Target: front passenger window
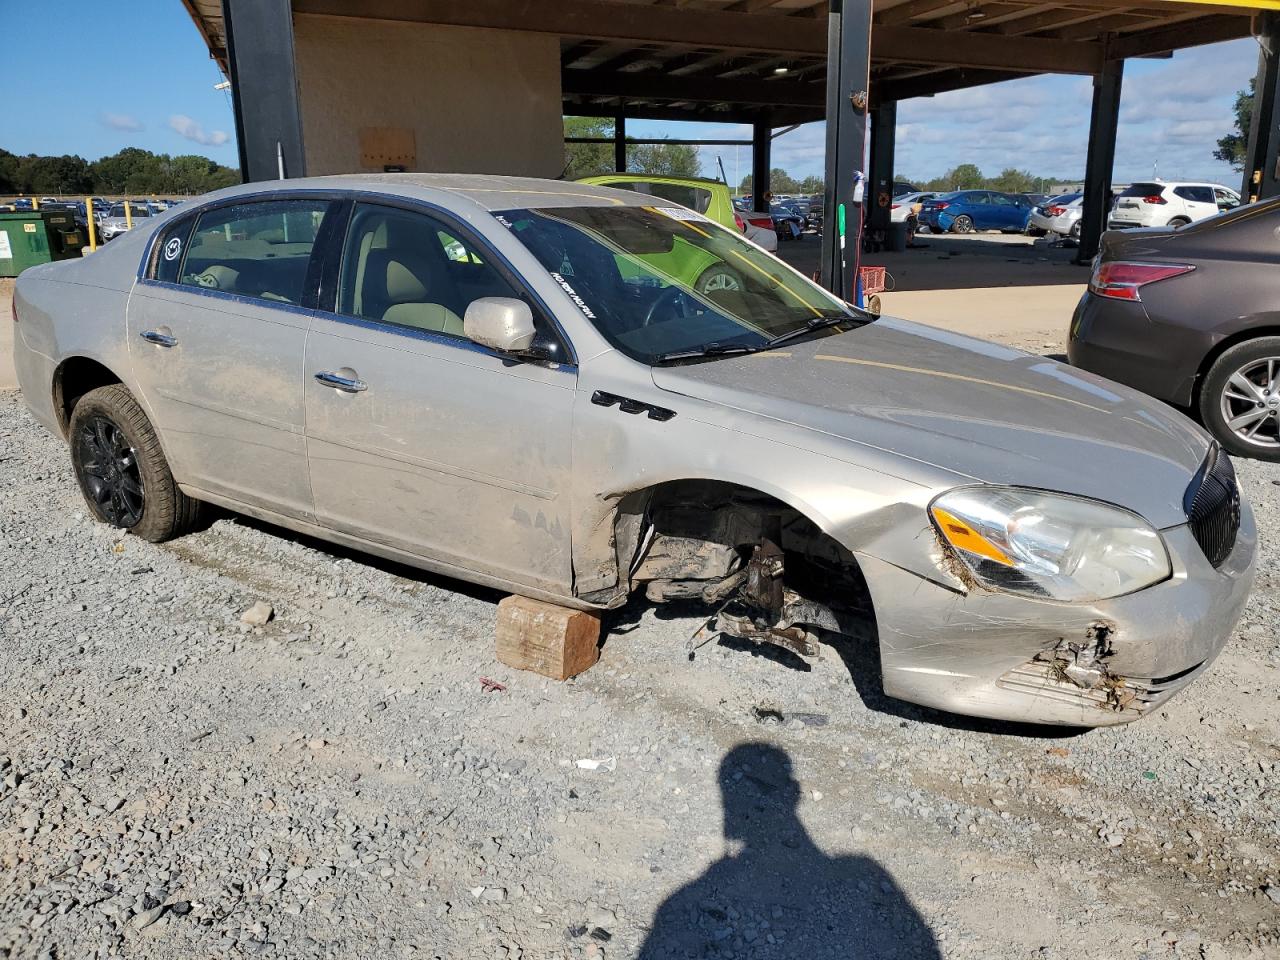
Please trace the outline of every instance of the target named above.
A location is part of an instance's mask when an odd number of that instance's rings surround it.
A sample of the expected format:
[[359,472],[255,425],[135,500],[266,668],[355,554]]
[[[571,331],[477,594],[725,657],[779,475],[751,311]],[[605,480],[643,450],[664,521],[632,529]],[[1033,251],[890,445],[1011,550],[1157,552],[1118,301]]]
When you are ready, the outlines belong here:
[[372,204],[356,204],[344,250],[339,288],[339,312],[346,315],[414,329],[464,337],[463,320],[468,304],[482,296],[519,297],[507,281],[440,222],[426,214]]
[[266,300],[298,305],[302,303],[311,256],[319,228],[329,204],[327,200],[282,200],[243,204],[215,209],[202,214],[191,237],[182,267],[179,283]]

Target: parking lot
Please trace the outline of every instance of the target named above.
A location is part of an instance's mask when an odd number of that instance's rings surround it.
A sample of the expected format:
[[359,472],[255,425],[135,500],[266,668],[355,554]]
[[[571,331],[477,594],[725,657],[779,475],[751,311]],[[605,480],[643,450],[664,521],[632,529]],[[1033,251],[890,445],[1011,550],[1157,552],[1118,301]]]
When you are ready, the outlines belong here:
[[[11,385],[8,349],[0,341],[0,543],[0,957],[682,957],[847,957],[955,958],[1280,957],[1280,580],[1280,466],[1238,461],[1242,489],[1256,510],[1263,545],[1256,588],[1234,637],[1214,667],[1167,707],[1131,726],[1075,733],[962,720],[884,698],[872,641],[827,649],[814,667],[722,643],[687,652],[699,620],[638,601],[611,617],[600,664],[563,685],[498,665],[492,654],[497,595],[222,514],[201,531],[157,547],[88,519],[61,442],[37,427]],[[903,289],[886,297],[886,311],[933,319],[944,300],[958,329],[1056,355],[1081,275],[1030,248],[1008,252],[1036,282],[1023,287],[930,290],[925,258],[894,271]],[[982,238],[940,238],[930,256],[1001,260]],[[652,934],[656,917],[678,918],[689,939],[675,946]],[[275,613],[264,626],[240,619],[259,600]],[[8,282],[0,283],[0,329],[10,335]],[[1026,310],[1030,286],[1058,299]]]

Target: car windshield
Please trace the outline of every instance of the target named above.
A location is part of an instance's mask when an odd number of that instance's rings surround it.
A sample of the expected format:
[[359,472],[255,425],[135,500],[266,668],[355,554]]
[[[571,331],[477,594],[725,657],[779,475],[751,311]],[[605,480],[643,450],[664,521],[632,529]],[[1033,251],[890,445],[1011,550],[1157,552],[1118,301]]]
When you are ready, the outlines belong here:
[[[147,217],[151,214],[147,207],[136,204],[130,204],[130,213],[132,218]],[[108,214],[109,217],[118,218],[125,218],[125,204],[117,204],[112,206]]]
[[775,338],[801,334],[842,319],[863,324],[873,318],[847,305],[736,234],[685,208],[662,206],[582,207],[507,210],[494,216],[524,244],[607,340],[627,355],[649,364],[674,360],[683,353],[705,356],[765,348]]

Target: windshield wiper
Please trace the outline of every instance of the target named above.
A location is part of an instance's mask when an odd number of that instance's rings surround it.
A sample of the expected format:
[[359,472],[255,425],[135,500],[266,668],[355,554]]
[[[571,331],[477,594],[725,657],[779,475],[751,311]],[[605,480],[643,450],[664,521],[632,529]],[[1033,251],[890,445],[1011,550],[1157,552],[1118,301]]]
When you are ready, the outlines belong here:
[[694,358],[756,352],[766,348],[767,344],[752,346],[742,344],[713,341],[697,347],[664,353],[657,356],[655,362],[662,363]]
[[762,349],[770,349],[784,343],[789,342],[818,330],[848,322],[853,323],[857,322],[857,318],[844,314],[837,315],[827,315],[810,318],[804,326],[776,336],[769,340]]

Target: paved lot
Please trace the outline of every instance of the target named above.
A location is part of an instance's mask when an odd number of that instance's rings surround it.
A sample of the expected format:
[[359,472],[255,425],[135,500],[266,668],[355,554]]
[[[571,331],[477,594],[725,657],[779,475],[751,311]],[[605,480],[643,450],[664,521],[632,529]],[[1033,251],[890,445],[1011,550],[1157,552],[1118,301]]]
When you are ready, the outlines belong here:
[[[884,699],[869,638],[833,649],[812,668],[712,643],[690,661],[684,645],[698,621],[638,602],[613,618],[600,665],[564,685],[497,666],[491,655],[496,595],[227,517],[171,545],[150,546],[87,520],[60,444],[32,423],[15,392],[0,393],[0,958],[184,957],[827,958],[1255,958],[1280,956],[1280,553],[1280,468],[1242,462],[1241,479],[1264,529],[1262,576],[1236,637],[1213,669],[1170,706],[1134,726],[1075,735],[961,721]],[[276,611],[265,627],[241,623],[241,613],[261,599]],[[506,684],[504,692],[483,693],[480,676]]]

